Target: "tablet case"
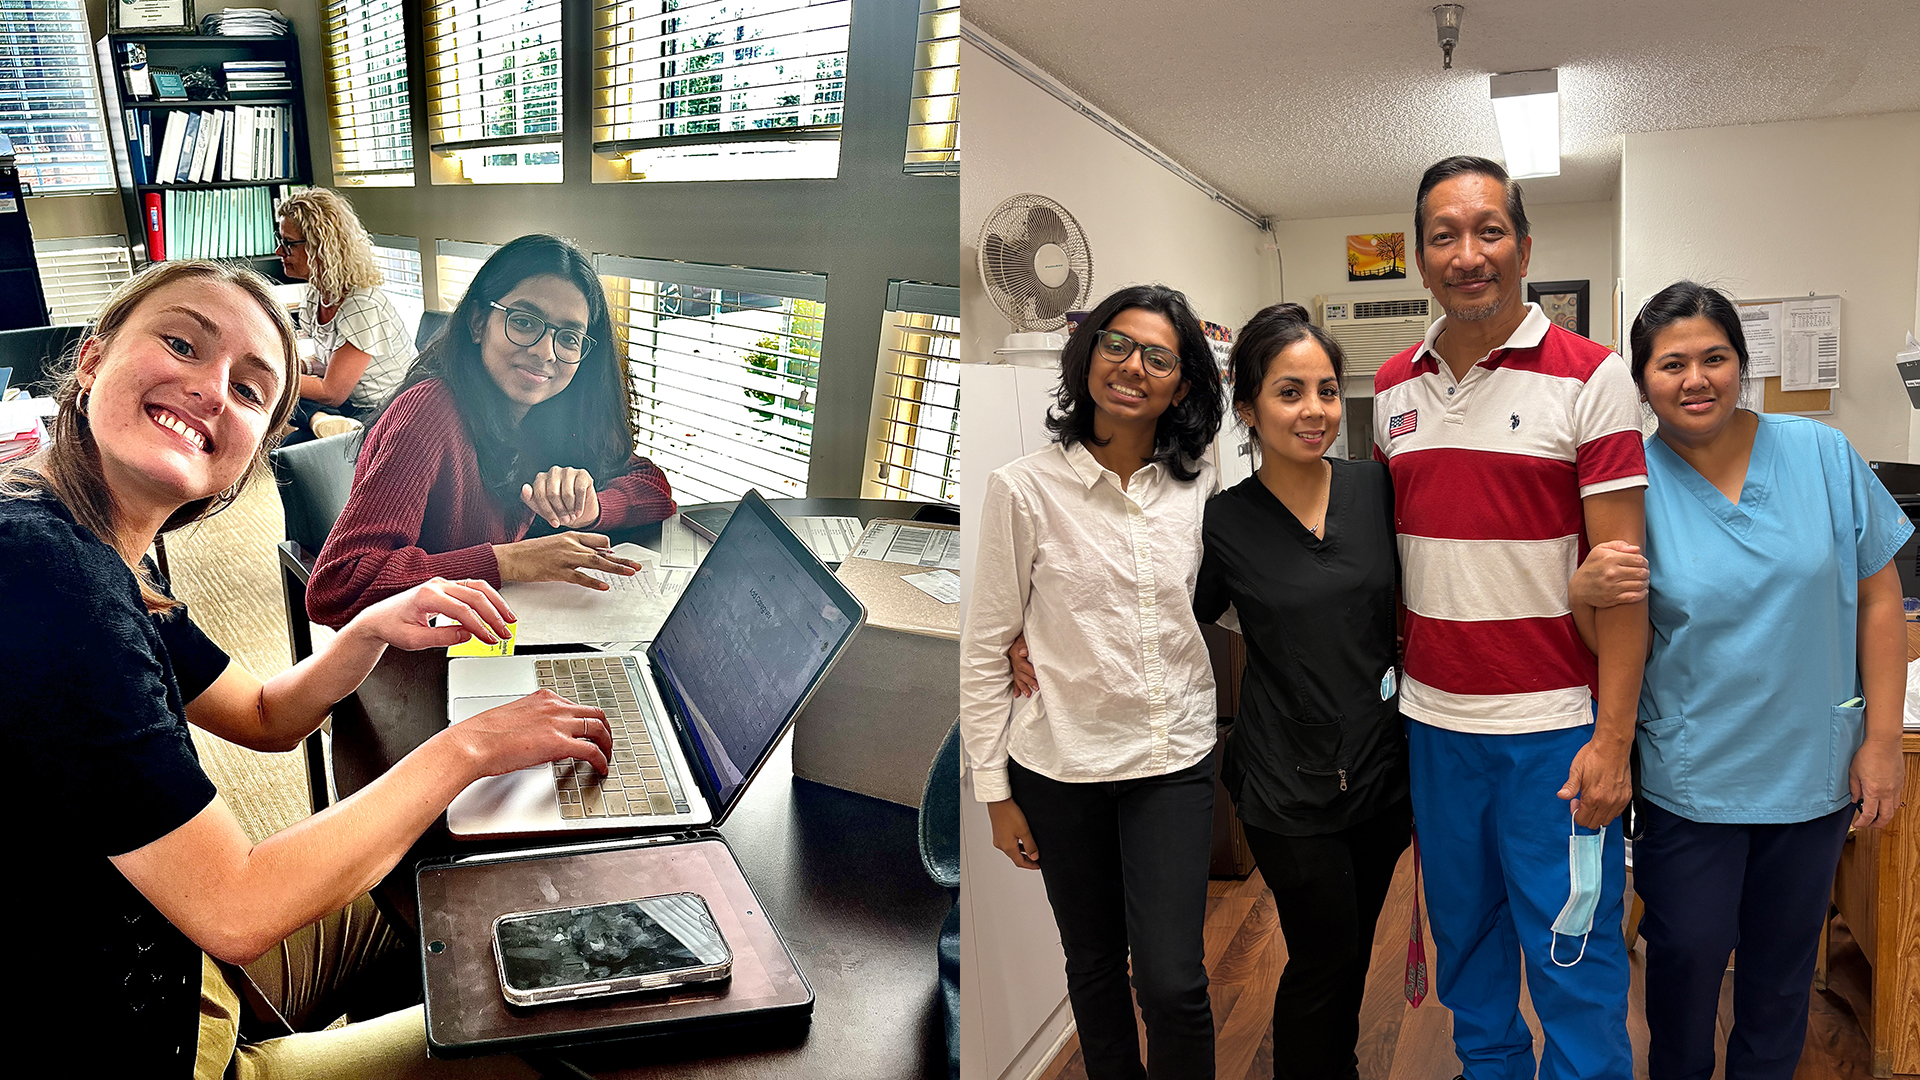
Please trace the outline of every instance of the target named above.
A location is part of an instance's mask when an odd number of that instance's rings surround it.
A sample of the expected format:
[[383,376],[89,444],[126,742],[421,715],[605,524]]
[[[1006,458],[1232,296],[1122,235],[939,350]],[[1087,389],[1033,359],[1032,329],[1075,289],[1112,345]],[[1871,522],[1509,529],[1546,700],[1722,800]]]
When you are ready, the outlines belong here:
[[[417,872],[427,1039],[433,1056],[450,1057],[576,1045],[738,1024],[803,1018],[812,1014],[813,993],[721,836],[703,832],[445,859],[422,864]],[[683,891],[703,895],[735,955],[731,980],[721,986],[526,1007],[510,1005],[501,992],[492,946],[492,920],[502,913],[539,908],[603,903]]]

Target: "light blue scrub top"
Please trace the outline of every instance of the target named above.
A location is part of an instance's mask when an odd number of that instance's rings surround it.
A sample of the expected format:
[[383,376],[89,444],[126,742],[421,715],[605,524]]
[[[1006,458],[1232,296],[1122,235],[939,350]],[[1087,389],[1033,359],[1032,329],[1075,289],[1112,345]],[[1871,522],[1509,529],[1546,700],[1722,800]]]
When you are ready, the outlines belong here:
[[1650,616],[1654,634],[1639,706],[1643,791],[1656,805],[1693,821],[1731,823],[1791,823],[1822,817],[1851,803],[1847,769],[1863,738],[1863,707],[1841,707],[1861,693],[1857,662],[1858,581],[1883,569],[1914,528],[1840,431],[1802,417],[1761,415],[1740,502],[1737,507],[1657,437],[1648,440],[1647,553],[1651,571]]

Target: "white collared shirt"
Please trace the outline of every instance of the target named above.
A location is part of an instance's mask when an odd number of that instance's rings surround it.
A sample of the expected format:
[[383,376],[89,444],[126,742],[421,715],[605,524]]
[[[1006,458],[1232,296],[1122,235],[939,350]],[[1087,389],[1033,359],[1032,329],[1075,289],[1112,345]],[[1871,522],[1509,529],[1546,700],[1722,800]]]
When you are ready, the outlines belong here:
[[[1110,781],[1168,774],[1199,762],[1214,745],[1217,707],[1211,662],[1191,606],[1200,560],[1204,505],[1217,486],[1214,467],[1202,461],[1195,481],[1179,482],[1160,464],[1146,464],[1124,484],[1082,445],[1055,445],[992,472],[979,519],[976,565],[961,646],[961,736],[980,802],[1010,798],[1006,775],[1009,755],[1034,772],[1064,782]],[[1029,699],[1013,698],[1006,649],[1024,632],[1041,689]]]

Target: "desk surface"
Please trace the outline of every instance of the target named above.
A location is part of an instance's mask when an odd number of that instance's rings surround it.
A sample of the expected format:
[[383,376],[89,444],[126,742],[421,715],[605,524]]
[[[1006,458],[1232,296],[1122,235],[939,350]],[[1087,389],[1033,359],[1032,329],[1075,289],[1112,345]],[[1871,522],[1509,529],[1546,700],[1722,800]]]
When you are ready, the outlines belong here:
[[[950,904],[948,894],[928,879],[918,857],[916,815],[911,809],[792,777],[789,732],[721,830],[817,996],[808,1030],[752,1030],[666,1038],[565,1054],[568,1063],[596,1076],[885,1078],[946,1075],[944,1035],[937,1002],[936,936]],[[389,652],[358,693],[335,709],[332,749],[337,787],[343,796],[360,789],[445,725],[446,658],[442,654]],[[454,842],[441,819],[382,886],[383,898],[405,918],[413,917],[412,868],[421,858],[513,846]],[[772,503],[783,515],[836,514],[909,517],[916,504],[876,500],[809,499]]]

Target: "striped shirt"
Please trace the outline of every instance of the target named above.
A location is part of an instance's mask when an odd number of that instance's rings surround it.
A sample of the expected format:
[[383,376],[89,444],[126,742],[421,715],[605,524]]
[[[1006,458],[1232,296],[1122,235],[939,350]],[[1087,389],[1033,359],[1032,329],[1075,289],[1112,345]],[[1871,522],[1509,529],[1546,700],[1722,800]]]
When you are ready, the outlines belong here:
[[1586,551],[1583,497],[1647,484],[1637,397],[1625,361],[1605,348],[1553,324],[1531,303],[1526,316],[1506,343],[1481,359],[1457,382],[1434,347],[1448,320],[1437,320],[1422,343],[1392,358],[1375,377],[1375,455],[1391,467],[1406,616],[1401,711],[1435,727],[1477,733],[1522,733],[1589,725],[1597,665],[1571,619],[1567,582]]
[[378,288],[358,289],[349,293],[329,321],[321,322],[318,290],[308,286],[299,318],[317,346],[317,362],[311,374],[324,375],[327,363],[339,348],[349,344],[370,355],[368,366],[346,400],[361,410],[371,410],[381,405],[401,382],[415,355],[411,332],[389,298]]

